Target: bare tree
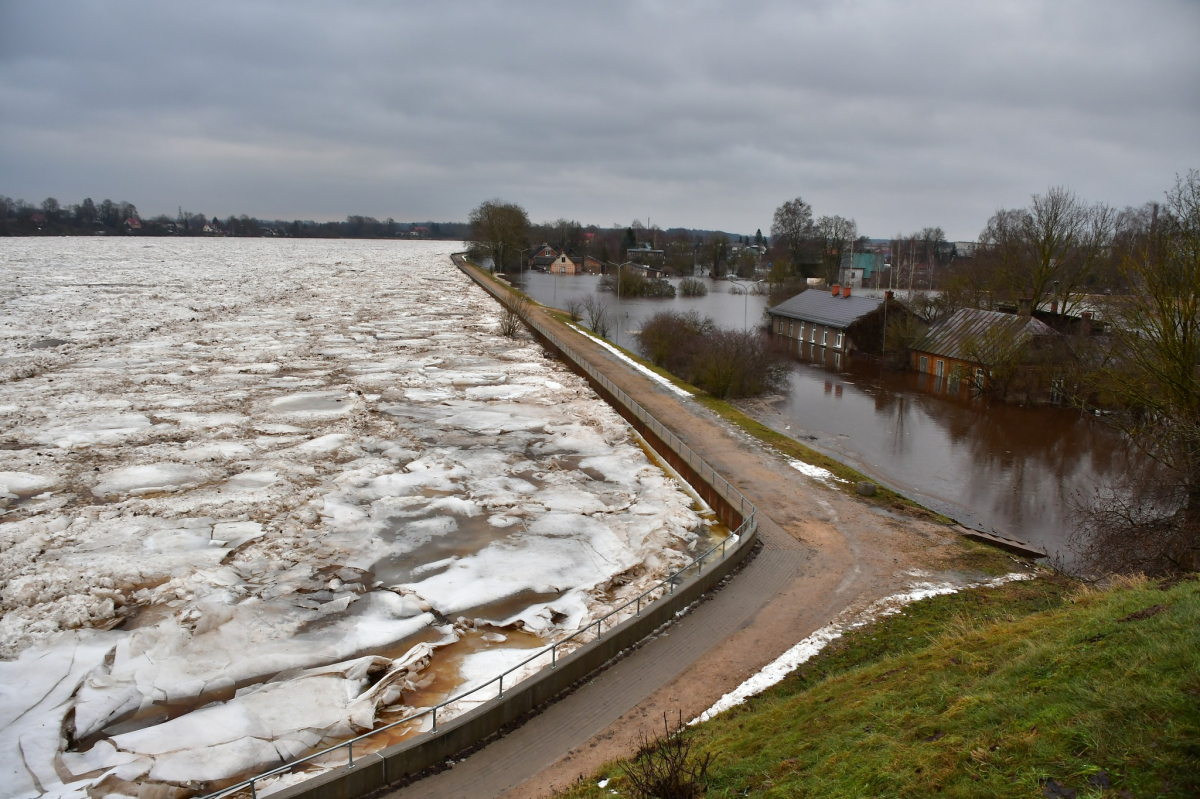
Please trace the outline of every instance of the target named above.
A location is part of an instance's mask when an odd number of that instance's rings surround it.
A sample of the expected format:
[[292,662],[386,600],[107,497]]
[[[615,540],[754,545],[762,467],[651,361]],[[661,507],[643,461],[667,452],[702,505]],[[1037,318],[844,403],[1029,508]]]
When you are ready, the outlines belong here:
[[993,215],[980,235],[980,248],[1000,272],[1013,295],[1012,299],[1031,298],[1035,307],[1046,300],[1058,300],[1060,314],[1067,314],[1077,306],[1082,290],[1102,261],[1113,238],[1117,213],[1104,204],[1087,205],[1066,188],[1053,187],[1043,195],[1035,195],[1029,209],[1001,210]]
[[1154,572],[1200,569],[1200,172],[1192,170],[1167,193],[1167,204],[1140,247],[1123,260],[1121,272],[1131,291],[1107,305],[1112,327],[1112,350],[1090,377],[1090,386],[1099,400],[1116,408],[1105,420],[1127,434],[1135,445],[1164,468],[1167,479],[1160,477],[1147,484],[1123,486],[1086,515],[1080,546],[1095,566]]
[[528,239],[529,219],[524,209],[519,205],[496,199],[484,202],[470,212],[469,218],[470,228],[470,244],[477,253],[491,258],[496,269],[503,270],[505,254],[514,259],[519,257],[519,250],[525,247]]
[[608,338],[610,331],[611,321],[609,315],[609,308],[606,300],[595,294],[590,294],[583,302],[583,310],[587,320],[587,326],[598,335],[604,338]]
[[567,300],[564,309],[572,322],[579,322],[583,316],[584,302],[582,299],[576,297]]
[[846,252],[851,248],[856,237],[856,225],[854,220],[834,215],[832,216],[822,216],[815,224],[815,234],[820,246],[821,257],[826,281],[831,284],[838,282],[840,267]]
[[652,738],[642,735],[637,753],[624,767],[625,776],[630,784],[631,794],[636,799],[698,799],[707,789],[708,771],[715,757],[712,753],[701,754],[693,752],[694,729],[683,725],[681,710],[676,727],[671,731],[667,714],[663,714],[664,732]]
[[777,208],[774,214],[771,230],[772,239],[783,243],[788,251],[794,269],[799,267],[803,250],[807,239],[812,235],[813,223],[812,206],[799,197],[786,202]]

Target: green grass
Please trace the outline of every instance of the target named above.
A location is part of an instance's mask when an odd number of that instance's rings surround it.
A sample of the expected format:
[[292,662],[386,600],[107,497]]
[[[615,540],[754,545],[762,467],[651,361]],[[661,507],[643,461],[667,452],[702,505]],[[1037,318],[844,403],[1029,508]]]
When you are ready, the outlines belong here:
[[[1051,577],[927,600],[840,639],[777,687],[697,728],[700,749],[718,753],[707,797],[1030,797],[1043,796],[1043,781],[1049,778],[1086,796],[1200,796],[1200,584],[1192,579],[1164,590],[1144,581],[1098,592]],[[629,795],[617,762],[563,794],[574,799]],[[1163,609],[1139,619],[1129,616],[1158,605]],[[1105,794],[1098,786],[1104,772],[1113,789]],[[604,791],[594,785],[604,775],[614,779]]]

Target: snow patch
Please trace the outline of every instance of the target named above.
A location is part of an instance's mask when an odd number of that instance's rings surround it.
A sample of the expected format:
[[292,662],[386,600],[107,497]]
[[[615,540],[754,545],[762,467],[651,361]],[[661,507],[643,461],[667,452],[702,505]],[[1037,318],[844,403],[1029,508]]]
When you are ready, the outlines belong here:
[[991,580],[963,585],[948,583],[923,583],[914,585],[908,590],[876,601],[865,610],[846,620],[834,622],[819,629],[789,649],[733,690],[724,696],[688,724],[692,725],[706,721],[779,683],[789,674],[823,650],[829,643],[838,638],[847,630],[863,626],[880,617],[897,614],[907,605],[920,600],[978,587],[996,587],[1012,581],[1033,579],[1034,574],[1019,572],[1005,575]]

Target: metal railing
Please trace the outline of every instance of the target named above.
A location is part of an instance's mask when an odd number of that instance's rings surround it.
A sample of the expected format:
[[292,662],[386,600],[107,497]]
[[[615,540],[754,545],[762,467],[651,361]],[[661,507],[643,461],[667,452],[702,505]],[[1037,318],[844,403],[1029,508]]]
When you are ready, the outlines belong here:
[[[706,559],[711,564],[724,559],[731,547],[756,529],[755,507],[702,459],[637,403],[556,336],[535,321],[522,316],[526,323],[535,329],[628,408],[728,502],[738,509],[743,521],[735,531],[659,582],[572,634],[542,649],[488,681],[431,707],[416,711],[402,718],[207,795],[202,799],[217,799],[248,789],[252,798],[256,798],[256,782],[287,773],[301,766],[345,750],[348,768],[354,768],[354,746],[380,734],[429,716],[431,734],[437,734],[438,713],[493,686],[496,696],[481,700],[503,699],[505,678],[539,659],[548,657],[548,668],[557,669],[561,649],[595,632],[593,637],[579,645],[583,646],[603,638],[605,626],[610,630],[621,621],[618,616],[632,607],[632,617],[640,617],[656,600],[671,595],[694,568],[697,577],[703,573]],[[482,286],[507,306],[507,299],[489,286]]]

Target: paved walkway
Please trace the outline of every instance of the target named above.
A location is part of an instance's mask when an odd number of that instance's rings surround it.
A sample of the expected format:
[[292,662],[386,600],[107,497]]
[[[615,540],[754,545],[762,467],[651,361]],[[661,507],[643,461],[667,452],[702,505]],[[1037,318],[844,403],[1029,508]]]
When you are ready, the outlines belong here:
[[883,596],[907,579],[902,572],[920,561],[921,547],[936,548],[948,538],[941,527],[893,516],[800,475],[780,458],[697,404],[678,397],[537,308],[541,321],[684,440],[758,507],[762,548],[758,556],[727,584],[660,635],[530,721],[448,769],[388,795],[395,799],[426,797],[539,797],[566,785],[611,759],[631,751],[638,732],[661,723],[662,712],[693,717],[778,655],[847,608]]

